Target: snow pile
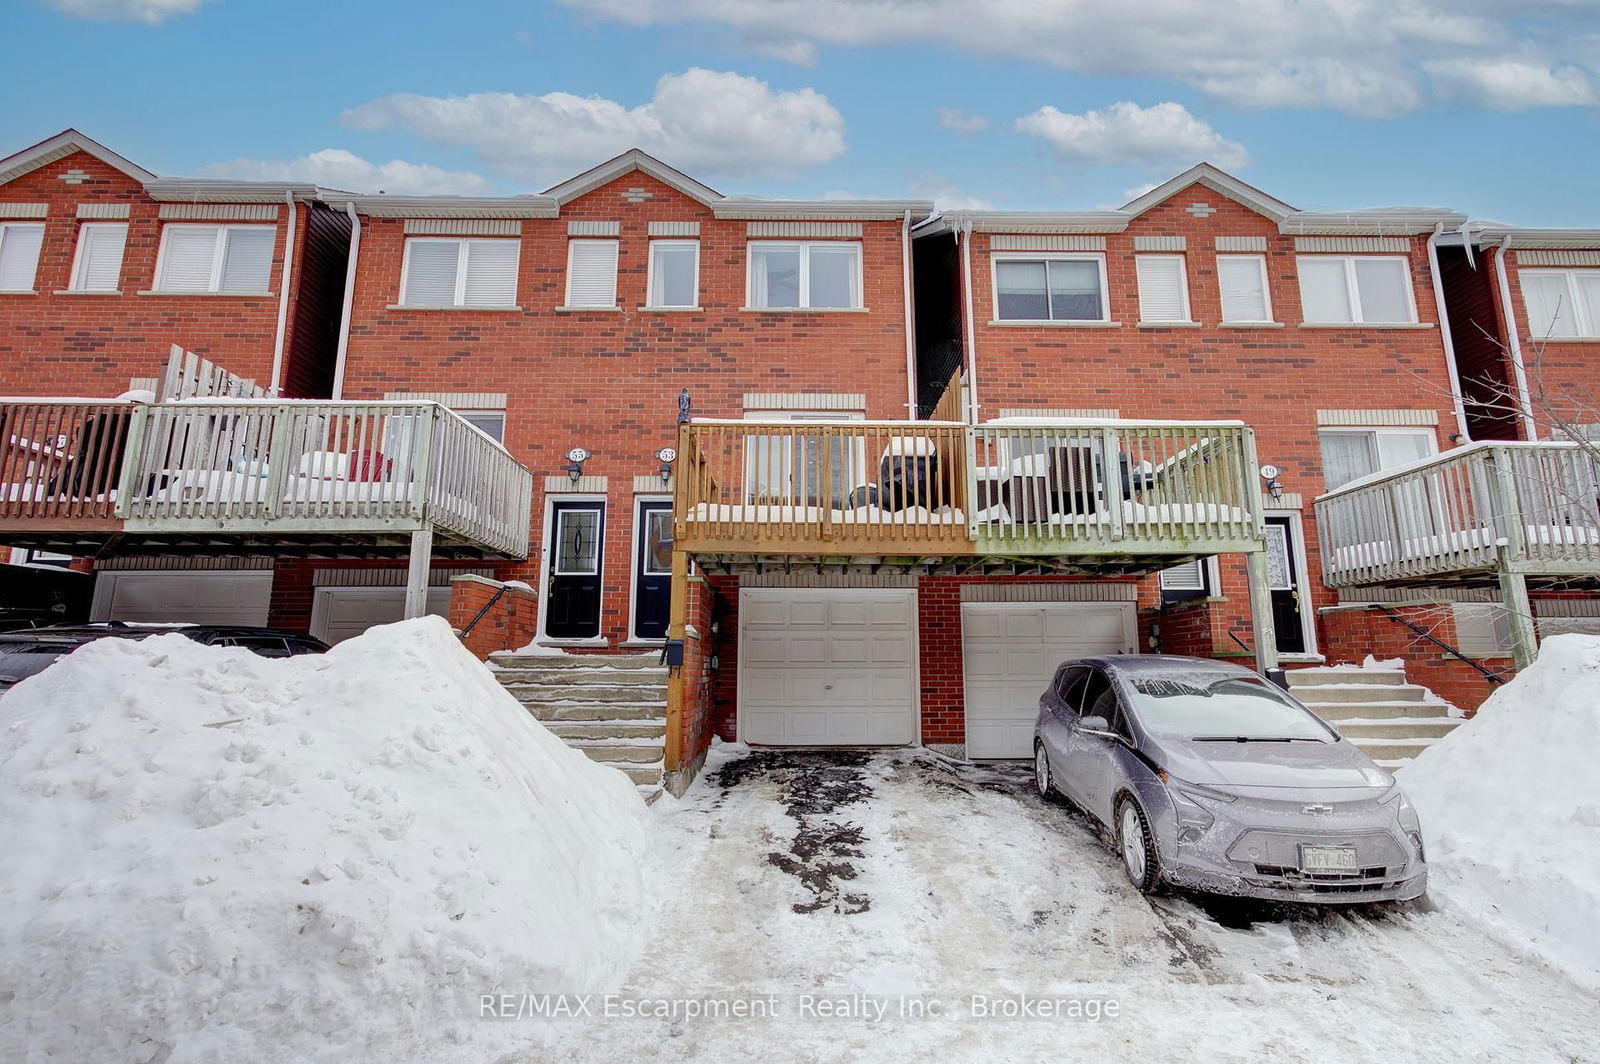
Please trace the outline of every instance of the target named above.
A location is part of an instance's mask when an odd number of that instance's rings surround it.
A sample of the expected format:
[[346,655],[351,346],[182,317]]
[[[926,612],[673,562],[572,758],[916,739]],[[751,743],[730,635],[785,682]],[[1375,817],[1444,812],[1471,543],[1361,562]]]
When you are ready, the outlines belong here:
[[460,645],[441,618],[378,627],[321,655],[271,660],[237,649],[206,648],[179,635],[97,641],[16,687],[0,704],[0,819],[8,839],[0,851],[0,1059],[104,1061],[498,1060],[543,1036],[542,1024],[479,1019],[480,995],[606,991],[621,979],[642,898],[646,810],[628,778],[569,749],[527,714]]
[[1399,772],[1399,778],[1420,813],[1428,852],[1433,896],[1443,904],[1478,921],[1510,944],[1528,948],[1592,986],[1600,986],[1600,772],[1600,636],[1562,635],[1545,639],[1537,662],[1494,694],[1471,720]]

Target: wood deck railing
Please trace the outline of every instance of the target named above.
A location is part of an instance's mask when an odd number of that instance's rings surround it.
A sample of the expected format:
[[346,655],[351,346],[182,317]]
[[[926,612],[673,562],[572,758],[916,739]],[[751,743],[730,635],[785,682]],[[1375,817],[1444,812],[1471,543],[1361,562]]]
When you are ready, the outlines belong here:
[[123,401],[0,401],[0,529],[44,521],[80,530],[115,524],[116,494],[122,471],[124,446],[136,405]]
[[1336,587],[1394,583],[1448,582],[1482,575],[1497,569],[1534,575],[1600,577],[1600,464],[1592,449],[1573,443],[1482,443],[1456,449],[1385,475],[1372,476],[1325,494],[1315,502],[1325,581]]

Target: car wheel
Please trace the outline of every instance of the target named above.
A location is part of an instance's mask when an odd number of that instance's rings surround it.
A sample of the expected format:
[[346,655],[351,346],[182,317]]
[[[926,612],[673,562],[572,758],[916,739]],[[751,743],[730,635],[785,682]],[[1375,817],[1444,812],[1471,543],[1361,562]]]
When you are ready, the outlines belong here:
[[1042,742],[1036,742],[1034,758],[1034,779],[1039,796],[1047,801],[1055,801],[1056,794],[1046,751]]
[[1134,799],[1125,796],[1118,805],[1117,820],[1117,844],[1124,868],[1130,882],[1144,894],[1157,893],[1161,881],[1159,856],[1146,814]]

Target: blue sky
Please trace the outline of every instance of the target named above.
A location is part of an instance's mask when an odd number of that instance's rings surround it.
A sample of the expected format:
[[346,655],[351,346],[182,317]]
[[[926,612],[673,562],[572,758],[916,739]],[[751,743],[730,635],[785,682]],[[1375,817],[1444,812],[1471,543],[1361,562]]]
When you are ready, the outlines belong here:
[[1144,0],[1138,20],[1125,18],[1126,0],[761,0],[564,0],[555,3],[247,0],[8,0],[0,19],[4,38],[28,45],[10,57],[8,104],[0,115],[0,151],[14,150],[72,125],[159,173],[308,179],[359,190],[503,193],[535,191],[637,143],[722,191],[781,196],[920,196],[957,206],[1033,209],[1108,207],[1205,157],[1289,203],[1309,208],[1426,204],[1454,207],[1473,216],[1530,225],[1600,226],[1600,10],[1595,0]]

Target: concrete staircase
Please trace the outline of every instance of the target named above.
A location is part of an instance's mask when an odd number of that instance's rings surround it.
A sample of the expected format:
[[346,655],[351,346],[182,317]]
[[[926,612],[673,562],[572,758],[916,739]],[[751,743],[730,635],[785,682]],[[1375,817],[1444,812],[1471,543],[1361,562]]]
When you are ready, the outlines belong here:
[[595,761],[627,773],[647,802],[653,802],[662,792],[667,671],[656,655],[530,655],[504,650],[490,655],[489,665],[501,683],[550,730]]
[[1384,768],[1399,768],[1464,722],[1450,715],[1450,705],[1432,696],[1425,688],[1407,682],[1404,670],[1310,668],[1287,671],[1291,693]]

